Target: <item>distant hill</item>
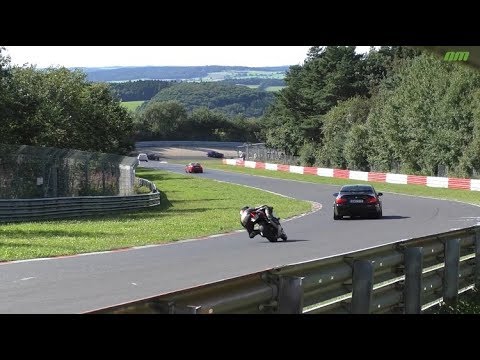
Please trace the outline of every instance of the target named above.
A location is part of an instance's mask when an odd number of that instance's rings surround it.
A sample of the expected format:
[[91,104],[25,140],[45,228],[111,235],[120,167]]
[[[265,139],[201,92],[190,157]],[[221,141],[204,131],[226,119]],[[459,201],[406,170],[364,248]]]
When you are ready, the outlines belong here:
[[167,87],[174,83],[174,82],[158,80],[138,80],[134,81],[109,83],[109,85],[116,97],[120,100],[125,102],[134,101],[144,101],[149,100],[155,95],[162,89]]
[[199,107],[205,107],[223,112],[230,115],[243,115],[247,117],[257,117],[262,116],[267,108],[274,101],[274,95],[268,92],[247,88],[249,87],[228,84],[221,82],[205,82],[201,83],[189,82],[173,84],[160,90],[150,101],[143,104],[139,109],[140,111],[153,102],[169,101],[174,100],[183,104],[188,112]]
[[[112,82],[108,83],[116,97],[120,100],[125,102],[136,101],[148,101],[162,89],[181,82],[181,81],[148,80],[135,80],[137,81],[117,82]],[[217,83],[236,85],[242,85],[253,89],[270,91],[279,90],[285,86],[284,79],[270,79],[251,77],[253,78],[239,79],[231,79],[219,81]]]
[[80,68],[76,68],[85,72],[89,81],[96,82],[121,82],[137,80],[163,80],[218,81],[232,79],[245,79],[253,77],[268,79],[283,79],[286,72],[290,66],[264,67],[221,66],[215,65],[211,66],[161,66],[127,67],[91,68],[86,67]]

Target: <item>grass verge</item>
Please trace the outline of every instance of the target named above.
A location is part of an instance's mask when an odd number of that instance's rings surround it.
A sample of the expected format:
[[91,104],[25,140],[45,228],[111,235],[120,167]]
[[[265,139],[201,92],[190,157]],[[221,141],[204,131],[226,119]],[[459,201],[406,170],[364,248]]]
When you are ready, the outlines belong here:
[[281,90],[286,87],[284,86],[270,86],[265,88],[265,91],[270,92],[276,92]]
[[239,209],[245,205],[275,204],[275,211],[282,219],[309,211],[311,207],[309,202],[292,199],[239,185],[218,182],[193,176],[148,169],[136,169],[137,176],[154,181],[162,195],[161,206],[129,213],[114,214],[70,220],[0,224],[0,261],[6,261],[77,254],[152,244],[158,244],[228,232],[241,228],[239,221]]
[[130,101],[128,102],[121,102],[121,105],[125,107],[126,109],[131,111],[133,112],[141,105],[146,101]]
[[465,292],[459,295],[456,307],[451,306],[444,304],[432,307],[424,312],[427,314],[480,314],[480,293],[478,289],[474,289]]

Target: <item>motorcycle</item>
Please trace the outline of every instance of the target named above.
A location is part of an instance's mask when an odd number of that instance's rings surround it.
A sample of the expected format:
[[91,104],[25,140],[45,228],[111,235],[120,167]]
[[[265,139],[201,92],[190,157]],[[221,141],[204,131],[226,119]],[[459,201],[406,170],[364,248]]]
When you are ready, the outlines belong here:
[[276,223],[276,227],[272,222],[273,220],[269,219],[266,214],[264,209],[252,209],[248,207],[244,207],[240,212],[240,218],[242,226],[248,230],[248,228],[252,228],[253,224],[253,230],[256,230],[262,237],[267,238],[268,241],[273,242],[277,242],[279,238],[286,242],[288,238],[285,232],[277,218]]

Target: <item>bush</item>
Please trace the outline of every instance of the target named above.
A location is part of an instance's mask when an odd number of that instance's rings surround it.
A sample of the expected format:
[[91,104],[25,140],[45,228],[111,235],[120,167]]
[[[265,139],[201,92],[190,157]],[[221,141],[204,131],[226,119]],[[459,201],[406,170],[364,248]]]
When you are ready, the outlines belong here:
[[311,143],[304,143],[299,152],[300,154],[300,163],[304,165],[305,166],[312,166],[314,165],[316,160],[315,155],[315,145]]
[[459,294],[458,302],[456,307],[448,306],[443,303],[438,306],[434,307],[426,313],[439,314],[480,314],[480,294],[478,290],[474,289],[474,290],[469,291]]
[[134,190],[135,194],[147,194],[151,192],[150,188],[146,186],[141,186],[137,184],[134,185]]

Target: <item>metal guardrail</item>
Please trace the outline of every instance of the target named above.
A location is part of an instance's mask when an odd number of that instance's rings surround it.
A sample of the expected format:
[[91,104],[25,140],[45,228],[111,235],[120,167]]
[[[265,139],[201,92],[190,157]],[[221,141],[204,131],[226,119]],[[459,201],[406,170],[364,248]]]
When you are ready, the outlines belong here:
[[266,143],[246,143],[237,147],[238,157],[240,157],[240,150],[245,156],[244,160],[259,162],[277,163],[287,165],[300,165],[300,156],[287,155],[284,151],[270,148],[266,147]]
[[277,313],[290,314],[338,314],[393,313],[414,314],[419,313],[441,302],[455,306],[459,294],[480,285],[480,225],[467,228],[408,240],[332,257],[273,268],[251,274],[193,288],[152,297],[88,312],[92,314],[109,313],[121,314],[140,313],[171,314],[189,313],[194,314],[214,314],[218,313],[235,314]]
[[145,208],[160,205],[160,194],[156,188],[155,184],[145,179],[137,178],[139,184],[150,188],[151,192],[147,194],[138,194],[127,196],[88,196],[70,197],[26,199],[0,200],[0,222],[12,222],[36,220],[62,219],[64,218],[94,215],[100,213],[109,213],[113,211],[121,211]]
[[152,182],[148,180],[141,178],[136,177],[135,180],[140,186],[144,186],[148,187],[151,191],[153,193],[157,193],[158,191],[155,184]]

